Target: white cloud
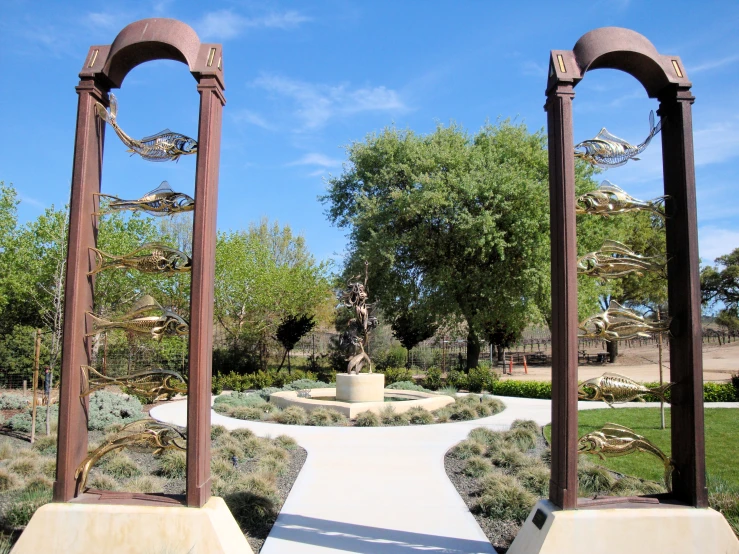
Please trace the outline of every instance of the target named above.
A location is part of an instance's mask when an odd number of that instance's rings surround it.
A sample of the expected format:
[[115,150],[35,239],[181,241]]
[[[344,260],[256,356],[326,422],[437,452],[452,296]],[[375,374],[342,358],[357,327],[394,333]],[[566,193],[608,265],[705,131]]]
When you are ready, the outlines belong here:
[[735,62],[739,61],[739,55],[732,55],[717,60],[713,60],[705,63],[694,66],[687,66],[689,76],[691,74],[698,73],[709,70],[718,68],[735,63]]
[[251,17],[246,17],[227,9],[209,12],[196,26],[200,35],[204,37],[211,37],[224,40],[238,36],[248,29],[261,28],[272,28],[286,30],[295,28],[312,19],[294,10],[278,13],[274,12],[263,16]]
[[303,128],[308,130],[321,128],[333,117],[371,111],[406,111],[407,108],[396,91],[382,86],[367,88],[350,89],[347,85],[329,85],[309,83],[275,75],[264,74],[254,81],[255,85],[268,91],[292,99],[295,104],[294,114],[303,122]]
[[325,168],[338,167],[342,165],[342,161],[338,159],[332,158],[320,153],[308,153],[299,159],[287,164],[288,166],[305,165],[317,165]]
[[546,65],[529,60],[522,63],[521,66],[521,72],[523,75],[530,76],[540,77],[548,75],[548,69]]
[[229,112],[230,117],[237,123],[248,123],[271,131],[275,130],[275,126],[273,125],[264,118],[255,112],[245,109],[241,109],[233,112]]
[[739,119],[734,118],[714,123],[707,127],[694,131],[694,146],[695,162],[697,166],[723,162],[738,155],[739,155]]
[[720,256],[731,253],[735,248],[739,247],[739,230],[725,229],[710,225],[699,227],[699,255],[702,261],[703,265],[713,265],[714,260]]

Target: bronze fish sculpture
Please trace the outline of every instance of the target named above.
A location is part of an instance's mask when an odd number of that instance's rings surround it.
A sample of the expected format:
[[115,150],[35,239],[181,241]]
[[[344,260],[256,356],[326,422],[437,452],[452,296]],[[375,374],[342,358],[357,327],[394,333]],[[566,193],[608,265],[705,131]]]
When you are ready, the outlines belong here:
[[117,98],[110,93],[110,106],[108,110],[99,102],[95,105],[98,116],[104,121],[111,125],[116,133],[132,154],[138,154],[143,158],[150,161],[177,161],[181,155],[197,154],[198,145],[196,140],[181,134],[173,132],[167,129],[156,134],[139,140],[134,139],[125,133],[117,124]]
[[586,401],[603,401],[612,408],[614,403],[623,403],[638,399],[643,402],[643,395],[652,394],[666,402],[665,393],[673,384],[669,383],[651,389],[627,377],[613,373],[606,373],[598,377],[580,383],[578,390],[578,399]]
[[578,197],[576,201],[576,214],[584,214],[599,215],[606,217],[611,215],[645,210],[653,213],[662,218],[665,217],[663,206],[666,196],[659,197],[649,201],[642,201],[631,196],[622,189],[605,179],[597,188]]
[[668,332],[670,320],[666,319],[653,322],[646,320],[641,316],[612,300],[607,310],[602,313],[590,317],[584,320],[579,326],[582,333],[577,337],[587,339],[618,340],[625,340],[640,337],[647,338],[654,333]]
[[144,419],[127,424],[109,440],[89,454],[82,462],[75,472],[75,479],[77,479],[79,492],[84,492],[90,470],[102,457],[109,453],[123,448],[154,449],[154,455],[159,454],[167,450],[177,450],[186,451],[186,435],[173,426],[151,419]]
[[622,277],[632,273],[643,276],[643,271],[655,271],[664,273],[664,267],[665,263],[654,257],[639,256],[623,243],[613,240],[606,240],[599,251],[588,253],[577,260],[577,273],[595,277],[603,283],[610,279]]
[[146,273],[157,273],[167,275],[191,271],[192,259],[184,253],[161,243],[147,243],[126,255],[118,256],[108,254],[96,248],[89,248],[96,256],[97,267],[87,274],[94,275],[107,269],[134,269]]
[[595,455],[604,460],[607,457],[616,457],[639,452],[647,452],[658,458],[664,466],[664,479],[667,489],[671,490],[671,477],[674,467],[672,460],[658,447],[650,441],[627,427],[612,423],[606,423],[600,431],[595,431],[582,436],[578,441],[578,453]]
[[138,200],[123,200],[115,196],[96,193],[96,196],[109,199],[108,205],[92,215],[99,215],[115,211],[129,210],[134,211],[142,211],[155,216],[163,216],[192,211],[196,205],[194,199],[187,194],[173,191],[167,181],[163,181],[157,188],[147,193]]
[[113,329],[120,329],[141,334],[151,334],[154,339],[158,341],[164,336],[180,336],[188,334],[189,326],[184,319],[170,310],[164,308],[151,296],[145,295],[135,303],[131,311],[121,317],[119,321],[108,320],[87,312],[92,320],[93,332],[85,336],[92,336],[98,333]]
[[582,159],[593,165],[604,167],[617,167],[626,164],[628,160],[639,160],[638,155],[646,149],[652,139],[661,129],[661,119],[655,126],[655,116],[653,111],[649,114],[650,132],[644,142],[636,146],[632,145],[626,141],[609,133],[605,127],[594,138],[578,143],[575,147],[575,157]]
[[87,396],[110,385],[115,385],[131,391],[144,398],[150,403],[169,398],[179,393],[187,394],[187,385],[183,377],[178,372],[162,369],[151,369],[119,377],[109,377],[101,374],[92,366],[82,365],[81,369],[82,375],[82,392],[79,397]]

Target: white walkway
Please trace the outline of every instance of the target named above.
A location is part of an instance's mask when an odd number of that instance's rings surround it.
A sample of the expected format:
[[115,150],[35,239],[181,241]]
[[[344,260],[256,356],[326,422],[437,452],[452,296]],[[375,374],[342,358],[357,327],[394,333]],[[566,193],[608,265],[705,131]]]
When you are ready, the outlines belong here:
[[[495,551],[445,474],[443,458],[449,448],[466,437],[471,429],[482,426],[505,431],[514,419],[532,419],[541,425],[551,421],[550,401],[518,398],[501,398],[508,407],[502,413],[475,421],[418,426],[368,428],[290,426],[231,419],[212,412],[212,423],[231,429],[246,427],[261,436],[291,435],[308,451],[308,457],[261,552],[265,554],[324,554],[342,552],[365,554],[406,554],[425,552],[451,554],[474,553],[491,553]],[[186,400],[159,406],[151,410],[151,417],[180,426],[186,426]],[[602,402],[579,402],[581,409],[608,408]],[[658,405],[654,404],[630,403],[628,407]],[[705,406],[738,407],[736,403]]]

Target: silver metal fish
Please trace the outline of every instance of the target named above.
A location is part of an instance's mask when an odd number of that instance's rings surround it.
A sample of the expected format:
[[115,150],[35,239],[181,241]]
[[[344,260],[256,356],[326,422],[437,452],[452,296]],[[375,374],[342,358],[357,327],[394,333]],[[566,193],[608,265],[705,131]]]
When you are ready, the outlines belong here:
[[160,340],[164,336],[179,336],[188,334],[189,326],[184,319],[170,310],[163,308],[151,295],[145,295],[136,302],[131,310],[117,321],[113,321],[97,316],[91,312],[87,312],[92,321],[93,331],[85,336],[92,336],[98,333],[113,329],[120,329],[141,334],[150,334],[156,340]]
[[655,115],[653,111],[649,114],[650,130],[649,134],[643,143],[635,146],[620,138],[612,135],[604,126],[595,138],[578,143],[575,147],[575,157],[582,159],[593,165],[605,167],[617,167],[623,165],[629,160],[638,160],[637,156],[646,149],[652,139],[661,129],[661,119],[655,126]]
[[658,458],[664,466],[664,479],[667,489],[671,490],[671,477],[674,467],[672,460],[658,447],[650,441],[627,427],[612,423],[606,423],[600,431],[595,431],[582,436],[578,441],[578,453],[595,455],[604,460],[607,457],[616,457],[639,452],[647,452]]
[[82,375],[82,392],[79,397],[84,397],[113,384],[128,389],[145,398],[151,403],[168,398],[178,393],[187,394],[187,385],[182,375],[174,371],[162,369],[151,369],[119,377],[110,377],[103,375],[91,366],[83,365],[81,369]]
[[655,333],[669,332],[670,318],[653,322],[645,320],[642,316],[622,306],[617,301],[611,301],[607,310],[584,320],[579,326],[582,333],[577,337],[587,339],[618,340],[625,340],[640,337],[648,338]]
[[163,216],[186,212],[194,210],[195,200],[187,194],[173,191],[167,181],[163,181],[157,188],[147,193],[138,200],[123,200],[115,196],[97,193],[96,196],[110,199],[108,205],[92,215],[99,215],[115,211],[129,210],[134,211],[142,211],[155,216]]
[[614,403],[626,403],[638,398],[642,401],[645,394],[652,394],[666,402],[665,393],[673,384],[669,383],[651,389],[625,376],[613,373],[605,373],[600,376],[583,382],[578,387],[578,399],[586,401],[597,401],[602,400],[612,408]]
[[167,129],[156,134],[139,140],[134,139],[125,133],[118,125],[116,120],[117,114],[117,99],[111,92],[110,97],[110,107],[108,111],[100,102],[96,103],[96,110],[99,117],[111,125],[116,133],[132,154],[138,154],[143,158],[150,161],[177,161],[181,155],[197,154],[198,145],[196,140],[181,134],[173,132]]
[[609,279],[622,277],[632,273],[643,275],[642,271],[652,271],[664,273],[665,262],[653,257],[649,257],[638,255],[621,242],[613,240],[606,240],[600,250],[586,254],[577,260],[577,273],[594,277],[605,283]]
[[134,269],[147,273],[171,274],[187,272],[191,270],[192,262],[191,258],[184,253],[161,243],[147,243],[126,255],[118,256],[108,254],[96,248],[90,248],[95,254],[97,267],[87,274],[93,275],[110,268],[121,269]]
[[632,197],[622,189],[608,180],[604,180],[596,189],[578,197],[576,201],[576,214],[583,214],[600,215],[606,217],[611,215],[645,210],[654,213],[664,219],[663,205],[667,196],[659,197],[649,201],[643,201]]

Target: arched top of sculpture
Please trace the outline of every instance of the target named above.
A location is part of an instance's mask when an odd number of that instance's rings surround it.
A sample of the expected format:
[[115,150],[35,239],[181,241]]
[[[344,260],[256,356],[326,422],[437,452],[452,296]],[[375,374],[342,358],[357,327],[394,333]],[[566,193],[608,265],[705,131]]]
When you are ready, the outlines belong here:
[[120,85],[128,73],[135,67],[145,62],[160,59],[169,59],[179,61],[187,65],[190,71],[194,71],[201,44],[196,32],[188,25],[178,20],[163,18],[152,18],[137,21],[128,25],[120,31],[111,45],[103,71],[116,86]]
[[617,27],[602,27],[586,33],[576,43],[573,51],[581,76],[591,69],[608,68],[622,70],[636,78],[644,87],[650,97],[656,97],[663,89],[671,84],[691,86],[679,57],[661,55],[647,38],[633,30]]

